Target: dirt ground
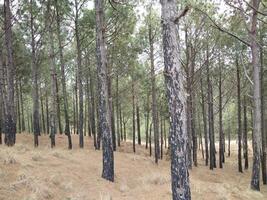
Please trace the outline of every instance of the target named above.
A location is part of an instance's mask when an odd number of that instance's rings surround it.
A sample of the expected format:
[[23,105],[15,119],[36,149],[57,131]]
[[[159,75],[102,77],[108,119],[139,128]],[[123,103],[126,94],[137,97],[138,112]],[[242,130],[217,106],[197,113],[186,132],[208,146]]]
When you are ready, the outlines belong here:
[[[155,165],[152,158],[149,157],[148,152],[144,147],[137,146],[137,154],[132,154],[132,147],[130,143],[123,143],[118,152],[115,152],[115,183],[111,183],[106,181],[101,178],[102,161],[102,152],[93,150],[92,140],[85,136],[85,148],[81,150],[78,146],[78,136],[73,136],[74,150],[67,150],[67,138],[63,135],[57,135],[55,149],[50,148],[48,135],[40,136],[40,146],[37,148],[33,148],[33,139],[32,135],[26,134],[17,134],[17,144],[13,147],[9,148],[3,145],[0,146],[0,200],[45,200],[49,199],[56,200],[115,200],[119,199],[136,200],[166,200],[171,199],[170,178],[170,163],[165,159],[159,162],[159,165]],[[237,160],[234,141],[232,147],[232,154],[230,158],[226,157],[226,163],[223,169],[210,170],[204,165],[204,161],[200,158],[201,154],[199,154],[199,166],[190,171],[190,181],[193,200],[260,200],[267,199],[267,186],[261,186],[261,192],[252,191],[249,187],[251,172],[251,168],[243,173],[237,173]]]

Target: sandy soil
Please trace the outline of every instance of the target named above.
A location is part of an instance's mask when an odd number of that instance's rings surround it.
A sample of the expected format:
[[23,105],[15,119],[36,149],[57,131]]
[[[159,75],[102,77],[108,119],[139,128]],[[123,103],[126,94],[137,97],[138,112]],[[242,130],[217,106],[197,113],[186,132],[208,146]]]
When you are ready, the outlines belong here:
[[[66,137],[63,135],[58,135],[56,139],[57,145],[56,149],[50,149],[48,136],[40,136],[40,148],[33,148],[32,136],[28,134],[18,134],[16,146],[11,148],[4,146],[0,146],[0,200],[44,200],[48,199],[57,200],[115,200],[119,199],[136,200],[164,200],[171,199],[169,161],[163,159],[158,166],[154,164],[153,159],[148,156],[148,152],[144,148],[137,145],[137,153],[133,155],[131,144],[123,143],[121,148],[115,154],[115,183],[111,183],[101,179],[102,151],[95,151],[92,147],[92,142],[86,136],[85,149],[80,150],[78,147],[78,137],[73,135],[74,150],[67,150]],[[267,199],[267,186],[261,186],[261,192],[257,192],[250,190],[249,186],[251,173],[251,169],[241,174],[237,172],[236,152],[233,150],[231,158],[226,158],[226,163],[223,169],[217,169],[210,171],[204,164],[203,160],[199,158],[199,166],[190,171],[191,187],[193,200],[259,200]]]

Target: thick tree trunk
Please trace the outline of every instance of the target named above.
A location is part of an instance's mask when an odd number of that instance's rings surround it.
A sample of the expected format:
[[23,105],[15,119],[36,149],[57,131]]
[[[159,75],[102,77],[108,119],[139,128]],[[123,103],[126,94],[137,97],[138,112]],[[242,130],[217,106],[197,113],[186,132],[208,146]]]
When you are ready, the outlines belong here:
[[105,179],[114,182],[114,159],[112,145],[112,140],[109,121],[109,113],[107,79],[107,56],[105,36],[104,27],[104,19],[103,0],[95,0],[96,24],[96,44],[97,48],[96,55],[97,53],[98,79],[99,105],[99,116],[100,132],[102,133],[103,155],[103,166],[102,177]]
[[[265,123],[265,117],[264,113],[265,109],[264,96],[265,87],[264,89],[264,61],[263,48],[260,48],[260,64],[261,68],[260,73],[261,74],[260,79],[261,98],[261,128],[262,138],[261,136],[262,144],[261,162],[262,172],[262,180],[264,185],[266,185],[267,183],[267,176],[266,155],[267,157],[266,150],[266,140]],[[263,44],[263,39],[262,30],[260,33],[260,40],[262,46]]]
[[15,111],[14,90],[14,78],[15,68],[13,60],[12,39],[12,24],[11,19],[12,21],[12,15],[10,7],[10,0],[4,0],[4,24],[5,38],[7,58],[7,98],[5,102],[6,102],[6,110],[5,131],[5,142],[7,146],[11,146],[15,145],[16,137],[16,126]]
[[170,136],[171,158],[171,167],[172,189],[172,194],[173,200],[191,200],[191,195],[189,181],[189,175],[187,163],[187,139],[186,116],[186,92],[184,86],[184,75],[182,67],[180,65],[178,47],[177,32],[177,28],[173,20],[173,18],[177,16],[177,5],[175,0],[161,0],[162,8],[163,41],[164,60],[165,70],[165,80],[167,92],[167,97],[169,106],[170,120]]
[[261,141],[260,143],[261,135],[261,100],[260,79],[260,75],[259,52],[259,47],[257,41],[257,9],[258,11],[260,1],[258,0],[252,0],[252,6],[256,9],[252,9],[251,22],[251,30],[249,31],[251,52],[252,54],[253,77],[253,117],[254,121],[253,126],[253,165],[252,169],[251,188],[255,190],[260,190],[260,152],[261,146],[260,148]]

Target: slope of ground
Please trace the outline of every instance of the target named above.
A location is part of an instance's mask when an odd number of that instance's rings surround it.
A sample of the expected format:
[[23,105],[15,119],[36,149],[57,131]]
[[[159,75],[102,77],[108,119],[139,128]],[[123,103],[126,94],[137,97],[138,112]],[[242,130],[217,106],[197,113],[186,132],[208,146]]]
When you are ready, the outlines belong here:
[[[85,136],[85,149],[78,149],[78,137],[73,135],[74,150],[67,150],[67,141],[65,135],[57,135],[56,141],[57,145],[55,149],[50,149],[48,135],[40,136],[40,146],[37,148],[33,148],[32,136],[28,134],[17,134],[17,144],[13,147],[0,146],[0,200],[44,200],[48,199],[57,200],[108,200],[112,199],[143,200],[164,200],[171,199],[169,161],[163,159],[158,166],[154,164],[153,159],[148,156],[148,152],[142,147],[138,146],[136,155],[132,153],[132,147],[130,143],[123,143],[118,152],[115,152],[115,183],[111,183],[106,181],[101,178],[102,161],[102,152],[93,150],[91,141]],[[267,186],[261,186],[261,192],[257,192],[250,190],[249,186],[251,169],[241,174],[237,172],[236,154],[233,152],[231,158],[226,158],[226,163],[223,169],[217,169],[210,171],[207,167],[203,165],[203,160],[199,158],[199,166],[190,171],[190,176],[192,196],[192,200],[259,200],[267,199]]]

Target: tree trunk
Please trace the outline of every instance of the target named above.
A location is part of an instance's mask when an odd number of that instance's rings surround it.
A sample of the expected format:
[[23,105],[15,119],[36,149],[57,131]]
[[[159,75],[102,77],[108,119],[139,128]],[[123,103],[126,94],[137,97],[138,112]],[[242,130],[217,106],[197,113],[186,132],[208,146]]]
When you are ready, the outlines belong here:
[[120,120],[119,105],[119,78],[117,73],[116,80],[116,112],[117,116],[116,118],[117,126],[116,124],[117,128],[116,127],[117,131],[117,141],[119,147],[120,145],[120,138],[121,140],[120,133],[121,135],[120,130]]
[[24,102],[22,94],[23,93],[22,90],[21,80],[19,80],[19,86],[20,94],[21,108],[21,113],[22,123],[21,121],[22,125],[22,132],[26,131],[25,130],[25,124],[24,109]]
[[79,1],[75,0],[75,31],[77,50],[77,78],[78,82],[79,100],[79,120],[78,124],[79,140],[79,147],[82,148],[84,147],[83,122],[83,89],[82,76],[83,78],[82,63],[81,46],[79,28],[78,24],[79,8],[78,2]]
[[158,162],[160,150],[159,149],[159,121],[158,117],[157,100],[156,85],[155,80],[155,76],[154,57],[154,39],[152,33],[152,25],[150,22],[149,27],[149,35],[150,53],[149,57],[150,55],[151,75],[151,80],[152,104],[152,115],[154,134],[154,140],[155,158],[155,163],[157,164]]
[[95,114],[95,109],[96,111],[95,104],[95,100],[94,87],[94,83],[93,78],[91,72],[92,71],[89,71],[90,85],[90,91],[91,97],[90,95],[91,99],[90,98],[91,102],[91,109],[92,107],[90,114],[90,119],[92,134],[93,134],[94,144],[95,149],[98,149],[96,137],[96,131]]
[[145,132],[146,138],[146,150],[148,147],[148,139],[149,125],[149,114],[150,112],[149,103],[150,105],[149,100],[149,91],[147,94],[147,112],[145,116],[146,118],[146,128]]
[[244,119],[244,128],[243,137],[244,153],[245,165],[245,169],[248,169],[248,148],[247,133],[247,110],[246,101],[246,97],[244,96],[243,110],[244,116],[243,115]]
[[138,145],[141,145],[141,135],[140,120],[140,115],[138,101],[136,107],[136,112],[137,126],[137,131],[138,141]]
[[51,91],[50,118],[50,134],[51,144],[51,148],[55,147],[55,137],[57,130],[56,116],[57,112],[57,106],[56,108],[57,103],[56,99],[57,95],[56,90],[56,74],[57,76],[56,70],[54,46],[54,40],[52,28],[53,20],[52,14],[50,6],[51,1],[48,1],[48,14],[49,20],[47,26],[48,24],[49,48],[49,59],[50,63],[51,81]]
[[15,68],[13,60],[12,39],[12,24],[11,19],[12,21],[12,15],[10,7],[10,0],[4,0],[4,24],[5,38],[7,58],[7,98],[5,102],[6,102],[6,112],[5,133],[5,142],[7,146],[12,146],[15,144],[16,138],[16,126],[15,111],[14,90],[14,78]]
[[209,152],[208,139],[207,122],[207,116],[206,118],[207,111],[206,113],[205,99],[203,89],[203,85],[202,76],[200,77],[201,91],[201,100],[202,114],[204,130],[205,147],[205,162],[206,166],[208,166],[209,156]]
[[[210,79],[209,64],[208,62],[207,67],[207,75],[208,93],[208,113],[209,127],[208,132],[209,132],[210,150],[210,156],[209,154],[210,160],[210,168],[212,171],[214,167],[215,155],[214,143],[213,130],[213,125],[212,121],[213,121],[212,117],[213,115],[213,111],[212,98],[213,98],[212,93],[212,87]],[[209,57],[208,48],[207,50],[207,58]]]
[[243,172],[242,167],[242,137],[241,126],[242,128],[241,119],[241,98],[240,81],[240,73],[238,61],[238,58],[236,58],[236,66],[237,84],[237,98],[238,116],[238,170],[239,172]]
[[[263,52],[263,48],[260,48],[260,64],[261,68],[260,73],[261,74],[260,79],[261,98],[261,128],[262,138],[261,136],[262,142],[262,150],[261,157],[262,175],[262,180],[264,185],[266,185],[267,183],[267,175],[266,156],[266,141],[265,125],[265,117],[264,113],[265,109],[264,96],[265,87],[264,89],[264,61]],[[263,44],[263,39],[262,30],[260,33],[260,42],[262,46]]]
[[151,142],[152,144],[152,137],[151,139],[152,133],[152,123],[150,124],[149,133],[149,148],[150,156],[152,156],[152,147]]
[[31,34],[31,58],[32,78],[32,82],[33,86],[32,90],[33,106],[32,111],[33,109],[33,122],[34,142],[34,146],[37,147],[38,147],[38,137],[40,134],[40,126],[39,121],[40,123],[39,116],[40,116],[39,111],[39,93],[38,88],[39,90],[38,83],[38,68],[36,60],[36,51],[35,36],[36,38],[35,32],[33,10],[33,0],[31,0],[30,5],[31,3],[30,10],[31,16],[30,20]]
[[1,145],[3,141],[2,140],[2,133],[5,133],[5,129],[4,131],[5,125],[4,121],[5,119],[5,112],[6,114],[5,107],[6,109],[5,104],[4,89],[5,85],[4,87],[4,76],[3,61],[2,48],[0,48],[0,143]]
[[179,58],[180,56],[178,51],[177,28],[174,22],[173,23],[173,18],[177,16],[177,5],[175,0],[161,0],[162,7],[163,43],[164,58],[165,72],[165,80],[167,92],[167,96],[169,108],[170,118],[170,136],[171,158],[171,167],[172,189],[172,194],[173,200],[191,200],[191,195],[189,181],[189,175],[187,163],[187,140],[186,117],[186,92],[184,86],[184,75],[183,70],[180,64]]
[[96,54],[97,54],[98,78],[99,105],[99,116],[100,132],[102,133],[103,159],[103,166],[102,177],[105,179],[114,182],[114,158],[112,146],[112,140],[109,121],[109,113],[107,79],[107,56],[105,36],[104,27],[104,19],[103,0],[95,0],[96,24],[96,45],[97,49]]
[[70,129],[70,125],[68,111],[68,102],[66,86],[65,69],[65,65],[63,53],[63,48],[61,36],[60,31],[61,31],[60,16],[60,11],[59,7],[58,0],[55,0],[56,10],[57,31],[57,35],[59,51],[60,68],[61,76],[62,91],[63,95],[64,113],[65,125],[64,132],[65,134],[68,138],[68,149],[72,149],[72,142]]
[[134,80],[132,76],[132,120],[133,134],[132,132],[133,136],[133,150],[134,154],[136,152],[135,145],[135,124],[136,126],[135,117],[135,89]]
[[43,97],[40,97],[41,105],[41,111],[42,121],[43,133],[46,133],[45,119],[44,112]]
[[223,168],[224,153],[223,146],[223,133],[222,110],[222,67],[220,61],[220,56],[219,59],[219,167],[222,168]]

